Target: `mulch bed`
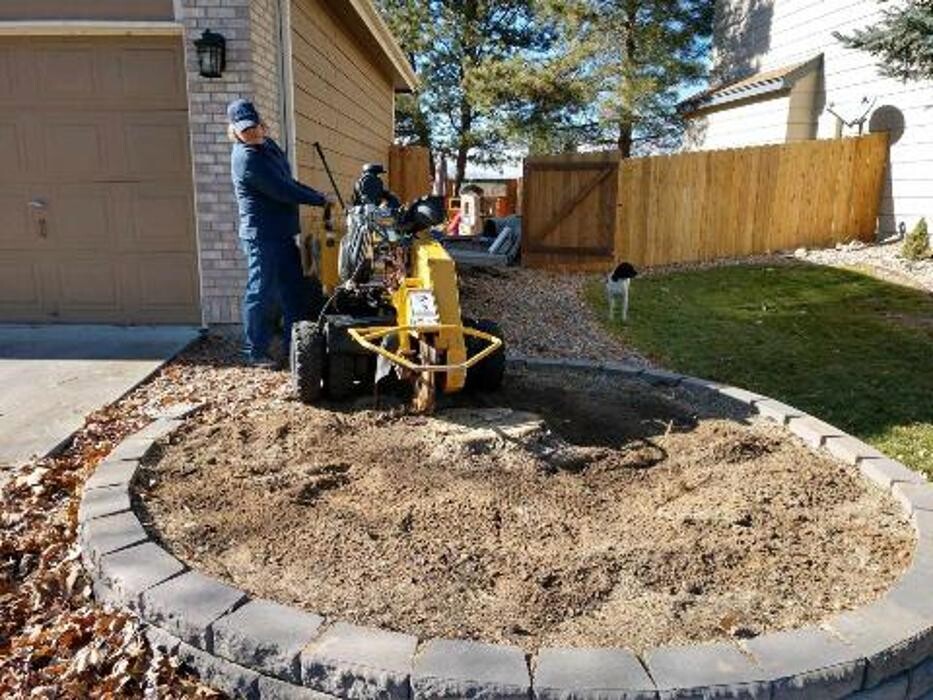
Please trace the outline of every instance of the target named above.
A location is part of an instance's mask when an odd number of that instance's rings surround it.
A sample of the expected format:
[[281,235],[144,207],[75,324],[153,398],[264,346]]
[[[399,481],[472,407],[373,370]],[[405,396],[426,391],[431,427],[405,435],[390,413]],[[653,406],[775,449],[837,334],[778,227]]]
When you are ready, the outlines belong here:
[[[282,374],[269,373],[258,388],[239,367],[198,369],[199,382],[210,376],[209,406],[148,465],[141,494],[154,531],[177,556],[250,592],[332,616],[427,636],[464,637],[523,645],[621,645],[636,649],[659,644],[743,637],[816,622],[835,612],[865,604],[886,590],[909,563],[914,537],[895,503],[861,481],[853,470],[813,453],[772,425],[740,423],[686,393],[569,373],[512,375],[504,391],[495,396],[447,401],[435,417],[412,416],[399,407],[375,410],[369,398],[352,407],[312,408],[291,401]],[[187,367],[174,378],[183,387],[190,371]]]
[[499,323],[511,353],[532,356],[597,359],[623,361],[643,366],[649,363],[631,348],[626,348],[618,338],[607,334],[583,297],[583,289],[590,277],[586,275],[562,274],[522,268],[471,268],[460,272],[461,298],[464,316],[491,319]]

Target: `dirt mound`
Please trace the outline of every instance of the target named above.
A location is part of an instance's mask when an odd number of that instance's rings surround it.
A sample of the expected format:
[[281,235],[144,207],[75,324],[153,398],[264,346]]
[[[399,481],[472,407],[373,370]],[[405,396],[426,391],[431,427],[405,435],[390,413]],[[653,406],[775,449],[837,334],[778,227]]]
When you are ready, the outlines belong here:
[[715,461],[733,464],[762,457],[780,448],[780,441],[772,436],[750,433],[738,435],[729,435],[712,443],[710,450],[711,456]]
[[427,636],[466,637],[535,647],[545,644],[644,646],[742,636],[815,622],[836,611],[866,603],[888,587],[909,561],[913,539],[895,504],[861,482],[851,469],[815,455],[774,427],[712,417],[685,396],[620,381],[606,382],[562,374],[511,377],[504,392],[482,400],[450,402],[432,417],[366,410],[339,413],[272,399],[216,408],[205,413],[149,466],[143,499],[165,544],[183,559],[249,591],[329,615]]

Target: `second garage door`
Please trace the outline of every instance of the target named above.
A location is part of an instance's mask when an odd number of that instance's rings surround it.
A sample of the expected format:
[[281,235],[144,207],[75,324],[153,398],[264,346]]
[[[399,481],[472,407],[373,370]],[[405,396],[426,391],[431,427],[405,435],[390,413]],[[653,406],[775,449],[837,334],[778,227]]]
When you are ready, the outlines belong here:
[[181,37],[0,39],[0,227],[0,321],[151,323],[194,323],[199,321],[198,275],[184,70]]

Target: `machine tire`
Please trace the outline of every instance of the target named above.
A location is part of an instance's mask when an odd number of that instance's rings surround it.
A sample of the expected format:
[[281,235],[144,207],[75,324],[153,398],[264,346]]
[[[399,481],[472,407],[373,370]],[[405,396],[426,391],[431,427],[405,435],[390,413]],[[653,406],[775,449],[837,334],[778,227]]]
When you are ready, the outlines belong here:
[[[502,385],[506,364],[505,345],[503,341],[503,346],[467,371],[466,388],[472,391],[491,392],[496,390]],[[501,330],[496,322],[486,319],[481,319],[476,321],[464,321],[466,325],[475,329],[503,339]],[[476,338],[467,337],[467,356],[471,357],[479,353],[486,345],[485,341]]]
[[301,402],[309,404],[319,401],[323,393],[322,384],[326,350],[324,337],[318,330],[317,325],[309,321],[300,321],[293,324],[290,351],[290,369],[292,384]]
[[353,355],[331,354],[328,358],[325,386],[328,396],[331,400],[338,401],[349,398],[355,392],[355,367]]

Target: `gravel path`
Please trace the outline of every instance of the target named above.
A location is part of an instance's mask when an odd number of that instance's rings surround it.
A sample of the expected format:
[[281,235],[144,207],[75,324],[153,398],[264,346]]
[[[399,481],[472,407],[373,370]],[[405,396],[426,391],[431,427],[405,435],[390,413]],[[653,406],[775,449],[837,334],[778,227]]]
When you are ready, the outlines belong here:
[[523,355],[624,361],[643,366],[650,364],[645,358],[627,347],[617,338],[607,333],[582,297],[588,279],[586,275],[563,274],[520,268],[496,269],[475,268],[460,272],[461,303],[465,317],[488,318],[499,323],[511,353]]
[[856,242],[831,249],[813,250],[800,249],[795,256],[808,262],[844,268],[858,268],[892,282],[924,289],[933,293],[933,258],[920,261],[910,261],[900,256],[902,242],[896,242],[871,245],[864,245]]

